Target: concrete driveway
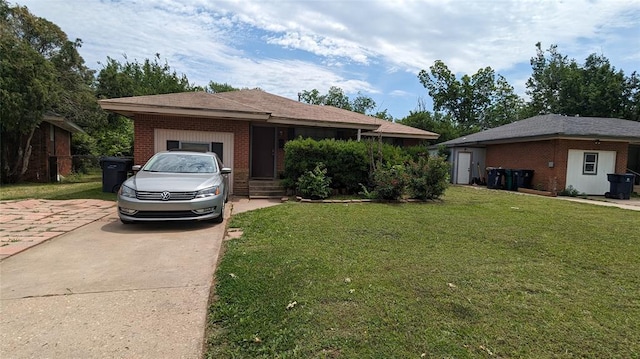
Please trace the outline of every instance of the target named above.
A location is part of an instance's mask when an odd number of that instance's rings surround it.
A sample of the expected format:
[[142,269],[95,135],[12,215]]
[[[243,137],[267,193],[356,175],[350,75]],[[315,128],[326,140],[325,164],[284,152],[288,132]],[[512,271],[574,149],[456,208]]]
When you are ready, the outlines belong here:
[[[218,225],[203,223],[171,223],[127,225],[120,224],[112,204],[104,209],[101,217],[79,228],[60,235],[2,260],[0,264],[0,358],[197,358],[201,357],[208,301],[214,273],[225,231],[226,222]],[[253,209],[276,203],[245,200],[237,204],[238,209]],[[227,207],[227,219],[231,214],[231,205]],[[73,214],[67,220],[73,222]]]

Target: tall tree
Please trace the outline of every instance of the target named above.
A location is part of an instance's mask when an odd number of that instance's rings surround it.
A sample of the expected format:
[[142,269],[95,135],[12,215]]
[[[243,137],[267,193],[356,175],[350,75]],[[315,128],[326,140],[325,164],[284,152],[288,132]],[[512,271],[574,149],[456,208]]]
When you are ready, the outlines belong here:
[[601,55],[592,54],[587,57],[583,65],[578,64],[575,59],[570,59],[558,52],[557,45],[551,45],[547,50],[543,50],[541,44],[536,43],[536,56],[531,58],[532,74],[527,83],[527,93],[531,99],[528,110],[531,115],[550,113],[598,117],[615,117],[638,121],[638,94],[640,87],[636,71],[627,78],[622,70],[616,70],[607,58]]
[[[459,81],[456,77],[442,61],[437,60],[429,71],[421,70],[418,76],[419,80],[428,91],[429,96],[433,99],[433,107],[435,112],[442,111],[451,116],[460,127],[463,132],[474,132],[517,120],[520,114],[519,107],[523,104],[512,88],[501,75],[496,76],[494,70],[489,67],[480,69],[471,76],[464,74]],[[515,106],[508,112],[507,106]]]
[[126,55],[124,64],[110,57],[107,58],[107,62],[99,72],[97,77],[96,94],[98,98],[110,98],[138,96],[164,94],[198,90],[199,88],[191,85],[186,75],[178,73],[170,67],[168,62],[160,63],[160,54],[156,53],[153,60],[146,59],[141,63],[136,60],[132,61],[128,61]]
[[[76,121],[84,111],[91,108],[90,83],[92,73],[84,65],[84,61],[77,51],[81,44],[80,40],[70,41],[59,27],[46,19],[35,16],[25,7],[18,6],[12,7],[4,0],[0,0],[0,104],[0,117],[2,182],[18,182],[27,170],[31,154],[31,142],[34,132],[43,120],[43,115],[48,112],[54,112]],[[95,111],[95,99],[92,107]]]

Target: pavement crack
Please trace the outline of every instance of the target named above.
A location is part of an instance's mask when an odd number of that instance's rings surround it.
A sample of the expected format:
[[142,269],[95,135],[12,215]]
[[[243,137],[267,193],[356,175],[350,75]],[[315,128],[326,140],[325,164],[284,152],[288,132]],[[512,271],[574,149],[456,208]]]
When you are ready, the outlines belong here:
[[211,285],[205,284],[196,284],[194,285],[170,286],[166,286],[147,288],[125,289],[106,290],[92,291],[74,292],[69,288],[65,288],[67,292],[65,293],[56,293],[37,295],[30,295],[21,297],[1,299],[4,300],[9,300],[24,299],[37,298],[60,297],[75,295],[96,294],[112,293],[133,292],[144,292],[168,289],[178,289],[201,288],[205,288],[209,289]]

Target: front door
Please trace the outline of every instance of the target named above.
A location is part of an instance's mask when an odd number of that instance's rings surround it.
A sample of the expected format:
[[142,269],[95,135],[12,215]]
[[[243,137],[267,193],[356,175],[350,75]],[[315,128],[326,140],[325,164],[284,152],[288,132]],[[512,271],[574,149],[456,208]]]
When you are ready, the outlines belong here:
[[458,152],[457,171],[457,179],[456,184],[470,184],[471,158],[471,152]]
[[251,170],[251,178],[274,178],[275,170],[275,158],[276,146],[275,127],[262,127],[254,126],[252,130]]

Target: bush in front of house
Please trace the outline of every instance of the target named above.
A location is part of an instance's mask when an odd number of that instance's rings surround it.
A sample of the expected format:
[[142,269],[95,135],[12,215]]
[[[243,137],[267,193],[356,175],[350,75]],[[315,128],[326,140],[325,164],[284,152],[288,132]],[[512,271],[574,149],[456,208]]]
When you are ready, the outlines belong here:
[[442,157],[438,156],[434,157],[426,156],[421,156],[416,161],[412,161],[406,166],[407,182],[407,190],[409,197],[423,200],[436,199],[443,195],[449,184],[449,177],[450,167],[448,162]]
[[327,176],[327,169],[323,163],[318,163],[312,171],[307,171],[298,178],[297,183],[297,190],[299,194],[306,198],[317,199],[322,199],[327,198],[330,194],[331,190],[330,186],[331,182],[331,178]]
[[[305,196],[301,189],[313,187],[308,183],[319,162],[324,164],[324,175],[331,178],[330,186],[331,190],[345,194],[362,194],[366,197],[387,200],[396,200],[407,197],[422,199],[430,199],[439,198],[447,188],[449,168],[445,158],[430,158],[426,146],[403,148],[380,142],[379,140],[349,141],[329,139],[322,140],[304,139],[300,138],[285,143],[285,167],[282,185]],[[298,181],[305,175],[303,186]]]
[[373,172],[372,177],[373,190],[371,193],[372,197],[384,200],[398,200],[402,198],[405,192],[407,181],[406,173],[404,165],[400,164],[379,164]]
[[349,193],[355,193],[359,188],[359,184],[367,181],[369,169],[366,146],[363,142],[328,139],[317,141],[309,138],[289,141],[285,144],[285,163],[283,185],[288,188],[297,188],[297,179],[308,171],[312,171],[318,163],[324,163],[328,174],[332,179],[331,188]]

